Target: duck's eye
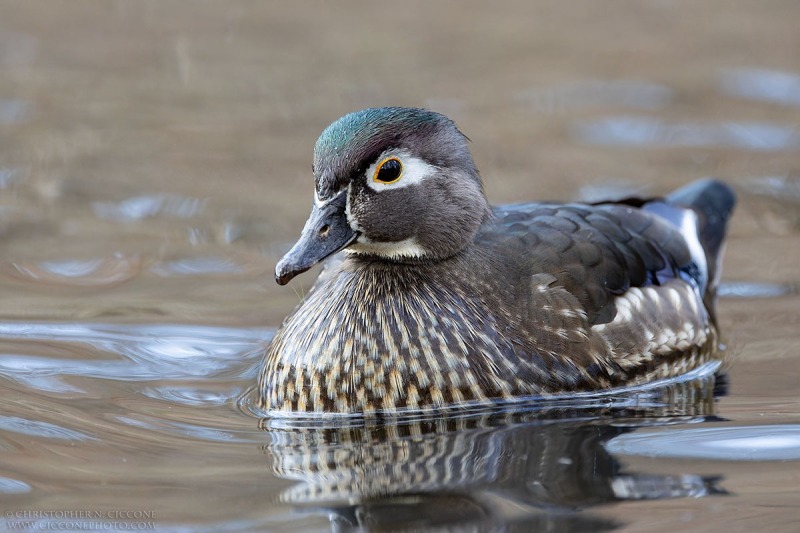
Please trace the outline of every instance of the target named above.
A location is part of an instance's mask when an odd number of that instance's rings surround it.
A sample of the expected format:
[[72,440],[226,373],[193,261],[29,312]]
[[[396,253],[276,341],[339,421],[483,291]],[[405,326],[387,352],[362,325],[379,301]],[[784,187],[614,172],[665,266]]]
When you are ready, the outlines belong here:
[[390,157],[383,160],[376,168],[373,178],[374,181],[385,184],[390,184],[398,181],[402,176],[402,171],[403,167],[401,161],[395,157]]

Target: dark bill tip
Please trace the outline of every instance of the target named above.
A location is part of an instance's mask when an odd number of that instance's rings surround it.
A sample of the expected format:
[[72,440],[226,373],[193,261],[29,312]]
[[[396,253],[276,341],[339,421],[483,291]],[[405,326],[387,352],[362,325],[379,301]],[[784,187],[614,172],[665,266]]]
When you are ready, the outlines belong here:
[[286,264],[282,261],[276,266],[275,279],[278,284],[282,286],[287,284],[295,277],[311,268],[310,266],[305,268],[300,269],[295,266]]
[[346,197],[346,191],[342,191],[337,197],[320,207],[314,206],[307,222],[299,239],[292,248],[276,265],[275,274],[276,282],[280,285],[285,285],[295,277],[352,243],[359,236],[350,226],[345,213]]

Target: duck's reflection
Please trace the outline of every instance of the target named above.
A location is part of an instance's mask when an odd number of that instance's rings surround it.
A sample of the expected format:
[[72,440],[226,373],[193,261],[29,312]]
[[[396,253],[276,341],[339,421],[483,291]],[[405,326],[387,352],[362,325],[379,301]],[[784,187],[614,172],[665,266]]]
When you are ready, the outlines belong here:
[[710,377],[629,396],[575,403],[489,414],[408,421],[371,421],[345,427],[302,427],[264,420],[271,442],[267,447],[273,460],[272,468],[277,476],[299,482],[281,494],[281,500],[307,512],[328,514],[335,530],[356,527],[387,529],[466,525],[493,527],[501,524],[523,526],[525,530],[608,530],[622,524],[576,510],[622,500],[698,497],[724,492],[717,485],[719,478],[683,473],[669,475],[628,472],[605,449],[604,442],[644,425],[668,424],[707,419],[714,415],[714,379]]

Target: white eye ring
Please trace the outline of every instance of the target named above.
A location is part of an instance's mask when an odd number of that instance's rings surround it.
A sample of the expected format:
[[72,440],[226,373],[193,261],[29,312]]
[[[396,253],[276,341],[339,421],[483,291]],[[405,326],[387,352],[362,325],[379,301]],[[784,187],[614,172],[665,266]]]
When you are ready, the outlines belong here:
[[[411,155],[405,150],[390,150],[381,155],[374,164],[369,167],[365,173],[367,186],[373,190],[377,191],[405,187],[417,184],[427,178],[435,175],[438,169],[420,158]],[[392,160],[398,161],[401,166],[401,173],[393,181],[385,182],[377,179],[380,170],[383,165]]]

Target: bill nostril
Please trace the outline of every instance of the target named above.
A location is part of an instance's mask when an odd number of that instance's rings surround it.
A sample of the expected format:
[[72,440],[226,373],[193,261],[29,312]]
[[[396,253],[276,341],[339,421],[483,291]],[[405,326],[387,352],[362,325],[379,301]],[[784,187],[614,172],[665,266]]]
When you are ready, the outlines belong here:
[[322,238],[326,238],[328,235],[330,231],[330,227],[327,223],[320,228],[319,232],[319,236]]

